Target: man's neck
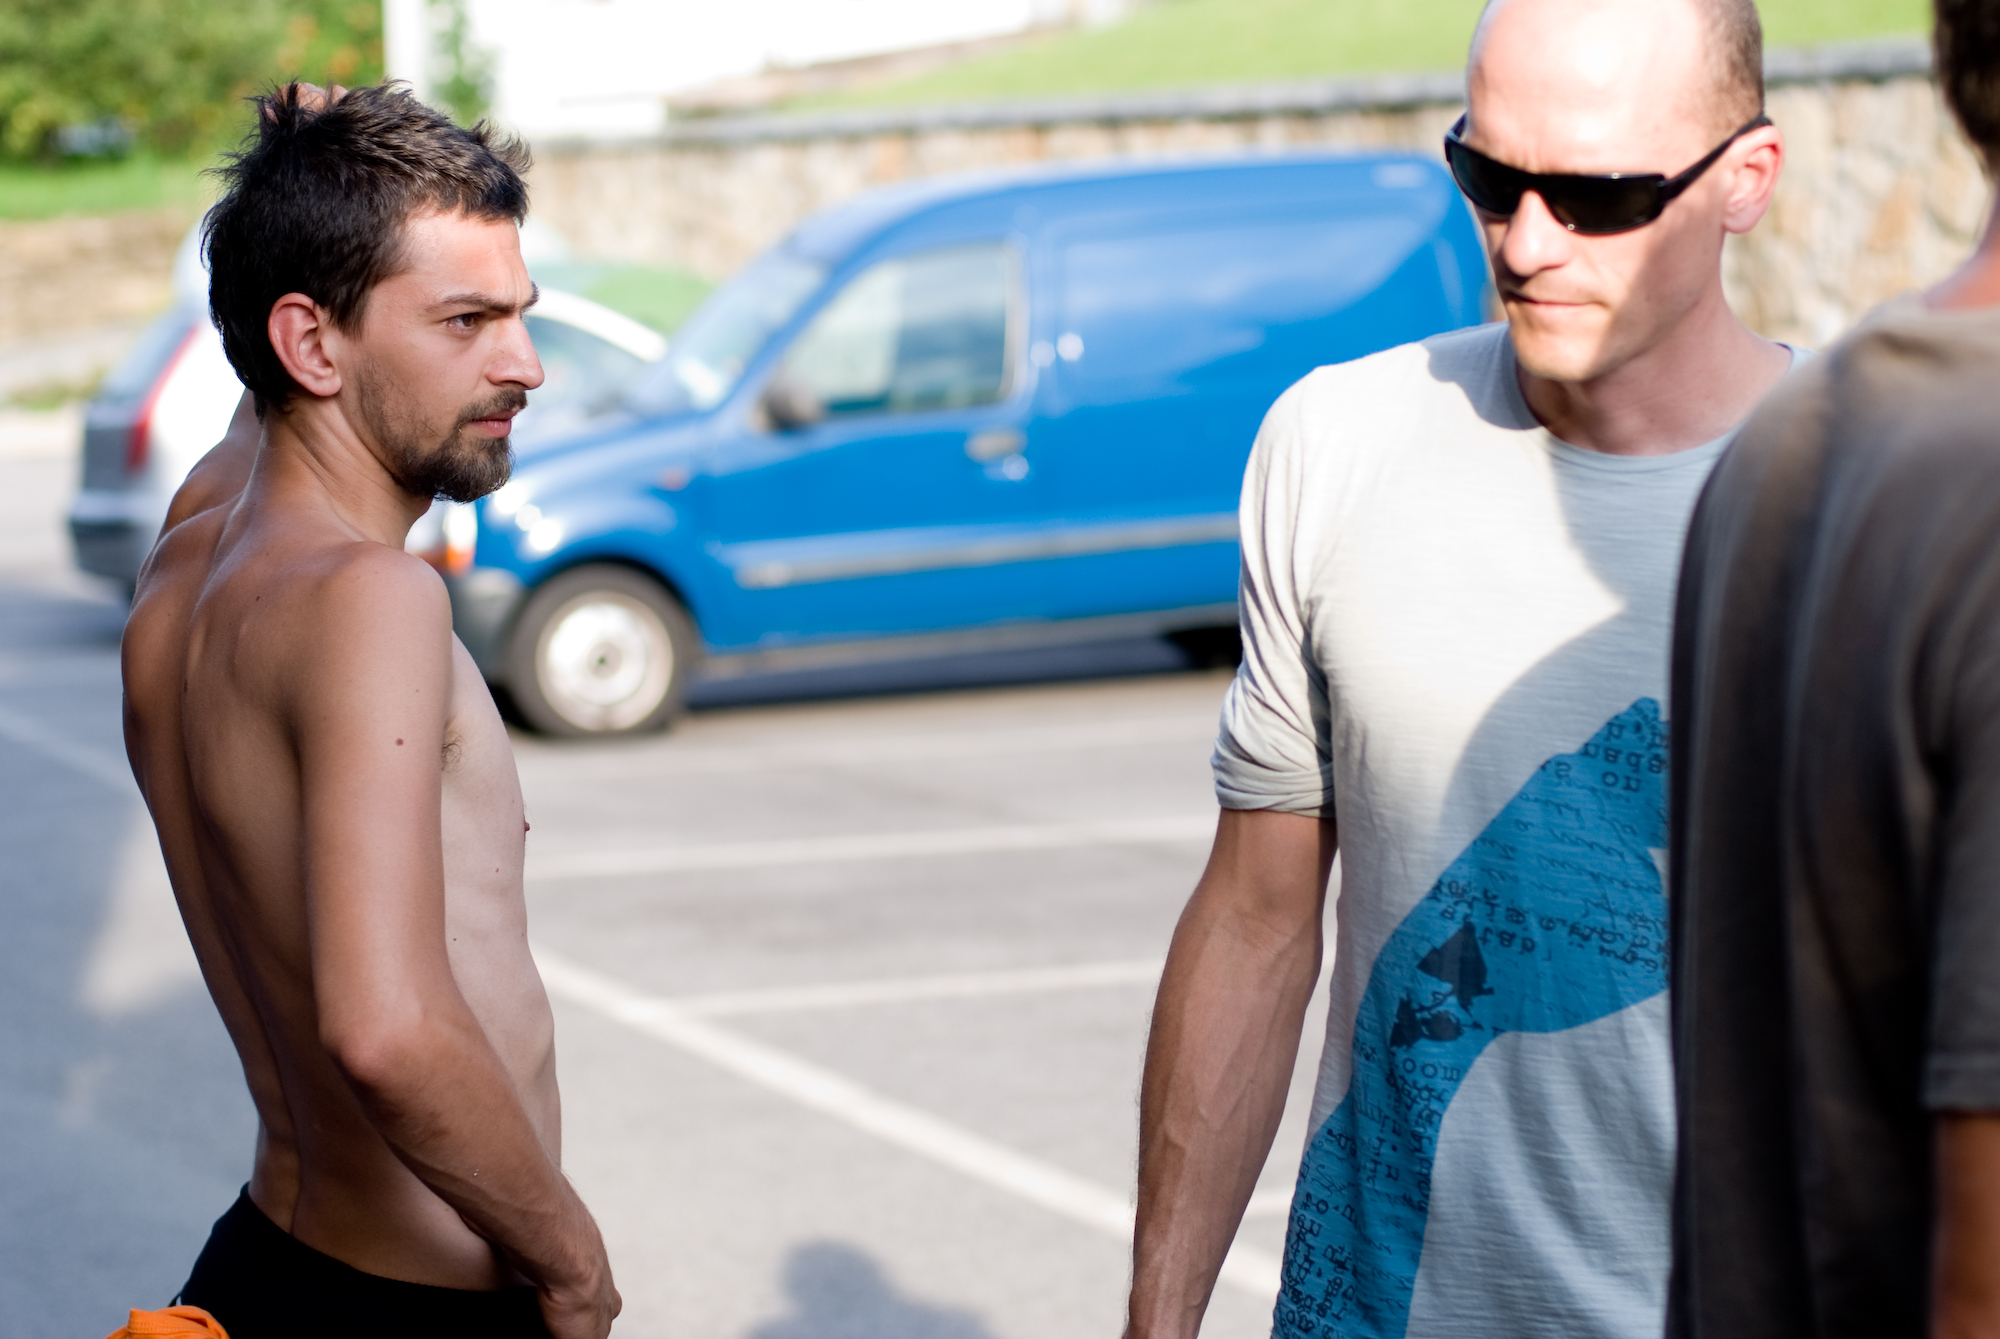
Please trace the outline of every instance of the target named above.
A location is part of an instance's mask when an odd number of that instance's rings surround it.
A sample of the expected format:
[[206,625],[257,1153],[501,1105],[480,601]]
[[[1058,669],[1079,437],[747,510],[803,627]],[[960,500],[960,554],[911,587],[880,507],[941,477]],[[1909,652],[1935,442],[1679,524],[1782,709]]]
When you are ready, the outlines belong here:
[[2000,305],[2000,196],[1989,208],[1987,227],[1977,248],[1960,267],[1944,280],[1924,294],[1925,305],[1935,310],[1957,310],[1982,308]]
[[1718,286],[1711,298],[1675,325],[1666,338],[1600,376],[1583,381],[1559,381],[1519,368],[1520,388],[1532,413],[1555,436],[1566,443],[1611,455],[1652,456],[1686,450],[1719,438],[1743,421],[1790,366],[1790,353],[1781,345],[1760,338],[1743,326],[1729,309]]
[[398,486],[375,454],[333,403],[323,401],[269,412],[255,472],[265,476],[267,486],[296,503],[323,508],[334,521],[360,538],[401,548],[410,529],[428,507],[428,500],[414,497]]

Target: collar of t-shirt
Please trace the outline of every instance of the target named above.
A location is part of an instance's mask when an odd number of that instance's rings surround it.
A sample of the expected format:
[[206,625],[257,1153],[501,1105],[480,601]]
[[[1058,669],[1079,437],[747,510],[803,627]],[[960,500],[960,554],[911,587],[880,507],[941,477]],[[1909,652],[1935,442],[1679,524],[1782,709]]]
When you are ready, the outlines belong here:
[[[1645,474],[1692,468],[1706,470],[1739,433],[1748,415],[1719,437],[1696,446],[1663,454],[1638,456],[1614,454],[1572,445],[1542,428],[1522,394],[1510,344],[1507,350],[1507,370],[1502,382],[1523,427],[1538,428],[1547,450],[1560,462],[1584,468],[1623,474]],[[1779,341],[1792,357],[1785,375],[1789,375],[1815,356],[1813,351]]]

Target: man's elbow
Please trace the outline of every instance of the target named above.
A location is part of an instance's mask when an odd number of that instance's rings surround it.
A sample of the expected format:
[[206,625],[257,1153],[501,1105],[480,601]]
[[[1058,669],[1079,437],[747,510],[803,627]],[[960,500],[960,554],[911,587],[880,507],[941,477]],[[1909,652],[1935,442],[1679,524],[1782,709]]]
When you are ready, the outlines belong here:
[[362,1016],[322,1020],[320,1040],[330,1059],[353,1088],[364,1098],[392,1099],[437,1070],[441,1030],[420,1005],[382,1010],[369,1010]]

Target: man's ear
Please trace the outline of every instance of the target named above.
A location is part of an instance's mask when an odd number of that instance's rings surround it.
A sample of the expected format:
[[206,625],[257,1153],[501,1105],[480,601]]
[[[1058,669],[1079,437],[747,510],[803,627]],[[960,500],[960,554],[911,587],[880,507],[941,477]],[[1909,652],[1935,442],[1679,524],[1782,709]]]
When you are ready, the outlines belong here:
[[1756,226],[1770,206],[1783,168],[1785,148],[1782,132],[1774,126],[1764,126],[1744,137],[1730,157],[1738,159],[1730,175],[1724,206],[1723,226],[1730,233],[1747,233]]
[[329,343],[338,343],[338,336],[326,311],[304,294],[290,293],[275,301],[267,322],[268,335],[277,356],[295,383],[308,394],[322,398],[337,395],[342,388],[342,376]]

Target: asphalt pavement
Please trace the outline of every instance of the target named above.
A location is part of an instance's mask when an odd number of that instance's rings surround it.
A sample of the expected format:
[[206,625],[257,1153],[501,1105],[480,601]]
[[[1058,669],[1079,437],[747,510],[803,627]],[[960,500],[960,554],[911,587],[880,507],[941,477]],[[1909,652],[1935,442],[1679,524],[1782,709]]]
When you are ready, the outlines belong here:
[[[1206,761],[1226,673],[1185,669],[1171,647],[1149,642],[728,684],[668,735],[607,745],[515,738],[532,826],[528,872],[532,935],[557,1016],[567,1167],[603,1224],[627,1307],[617,1336],[707,1339],[1114,1339],[1123,1321],[1139,1066],[1159,960],[1204,857],[1215,814]],[[68,429],[49,420],[0,417],[0,1129],[0,1339],[95,1337],[172,1296],[208,1229],[247,1175],[255,1125],[232,1052],[199,981],[119,739],[116,596],[70,571],[59,516],[74,482]],[[1287,1200],[1319,1038],[1310,1022],[1291,1105],[1203,1334],[1228,1339],[1267,1334]]]

